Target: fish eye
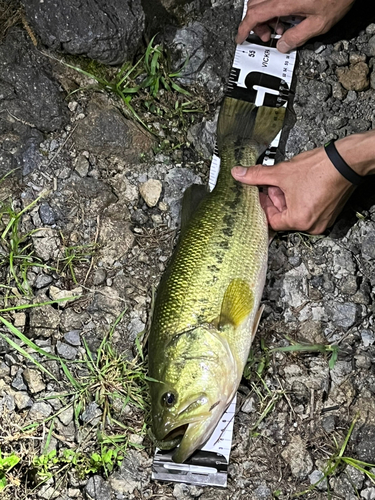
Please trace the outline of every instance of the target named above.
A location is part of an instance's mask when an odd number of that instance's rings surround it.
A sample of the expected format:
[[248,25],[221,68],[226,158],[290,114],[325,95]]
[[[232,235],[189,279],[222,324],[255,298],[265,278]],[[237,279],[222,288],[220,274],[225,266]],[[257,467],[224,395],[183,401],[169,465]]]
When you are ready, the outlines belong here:
[[166,392],[162,397],[162,404],[165,406],[170,407],[174,405],[177,399],[175,394],[171,392]]

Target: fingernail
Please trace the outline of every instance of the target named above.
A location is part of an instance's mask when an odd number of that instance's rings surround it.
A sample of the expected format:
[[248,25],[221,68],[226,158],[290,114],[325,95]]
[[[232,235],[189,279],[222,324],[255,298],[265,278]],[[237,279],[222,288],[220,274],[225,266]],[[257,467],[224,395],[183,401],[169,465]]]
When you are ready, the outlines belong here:
[[245,176],[246,173],[248,169],[244,167],[238,166],[240,167],[234,167],[232,170],[232,174],[236,177],[240,177]]
[[292,47],[288,45],[285,41],[281,40],[277,43],[277,48],[281,53],[285,53],[289,52],[292,48]]

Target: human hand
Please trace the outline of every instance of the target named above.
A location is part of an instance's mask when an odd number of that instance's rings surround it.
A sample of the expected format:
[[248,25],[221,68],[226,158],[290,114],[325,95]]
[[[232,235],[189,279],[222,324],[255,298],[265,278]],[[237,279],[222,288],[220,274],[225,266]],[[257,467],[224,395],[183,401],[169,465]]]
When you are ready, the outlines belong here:
[[[319,148],[298,155],[289,161],[283,162],[272,167],[259,165],[250,168],[236,167],[232,170],[232,174],[235,179],[246,184],[262,186],[268,186],[268,193],[260,193],[260,200],[271,228],[277,231],[282,230],[295,230],[304,231],[314,234],[320,234],[333,223],[353,191],[355,187],[340,174],[332,164],[323,148]],[[375,130],[361,134],[355,134],[335,142],[337,150],[350,166],[360,175],[375,174]]]
[[355,0],[248,0],[247,12],[238,29],[236,43],[243,43],[252,29],[264,42],[270,39],[271,31],[270,27],[275,28],[277,34],[283,34],[283,26],[278,21],[279,18],[285,16],[300,16],[305,19],[298,25],[287,30],[276,44],[279,51],[285,53],[307,42],[307,40],[315,36],[325,33],[347,13],[353,4]]

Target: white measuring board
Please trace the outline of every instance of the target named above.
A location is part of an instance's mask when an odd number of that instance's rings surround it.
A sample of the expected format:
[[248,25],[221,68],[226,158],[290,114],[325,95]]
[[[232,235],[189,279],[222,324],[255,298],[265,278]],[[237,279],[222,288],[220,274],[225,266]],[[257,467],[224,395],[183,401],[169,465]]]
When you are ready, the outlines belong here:
[[[288,103],[296,55],[295,50],[286,55],[278,52],[276,48],[277,39],[281,37],[275,34],[269,42],[263,43],[255,34],[250,34],[246,42],[241,45],[237,45],[233,65],[230,73],[226,95],[238,99],[254,103],[258,106],[286,107]],[[157,449],[154,457],[152,473],[152,479],[206,486],[215,486],[223,488],[227,486],[227,474],[232,440],[236,401],[235,397],[218,424],[210,438],[201,449],[196,451],[189,459],[182,464],[173,463],[172,456],[175,450],[164,451]],[[268,165],[274,165],[276,150],[279,144],[281,131],[270,145],[264,155],[263,164]],[[215,153],[212,158],[209,181],[210,190],[214,189],[220,168],[220,159]],[[293,18],[288,21],[290,25],[297,24],[300,20]],[[244,16],[246,11],[247,1],[245,0],[244,9]]]

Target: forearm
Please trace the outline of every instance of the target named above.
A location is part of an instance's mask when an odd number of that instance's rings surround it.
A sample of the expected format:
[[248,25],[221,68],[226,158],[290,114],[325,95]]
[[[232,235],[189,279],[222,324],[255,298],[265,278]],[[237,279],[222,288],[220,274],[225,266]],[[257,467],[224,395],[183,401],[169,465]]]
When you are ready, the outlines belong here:
[[347,164],[357,173],[363,176],[373,174],[375,174],[375,129],[367,132],[355,134],[339,140],[335,142],[336,147],[338,151]]

